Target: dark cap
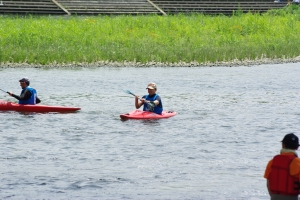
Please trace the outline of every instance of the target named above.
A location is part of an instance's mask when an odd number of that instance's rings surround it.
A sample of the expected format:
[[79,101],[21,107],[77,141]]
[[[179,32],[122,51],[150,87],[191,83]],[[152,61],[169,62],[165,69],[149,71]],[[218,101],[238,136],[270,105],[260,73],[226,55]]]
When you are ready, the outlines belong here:
[[285,147],[291,149],[296,149],[300,146],[299,144],[299,140],[297,136],[292,133],[285,135],[282,141],[281,141],[284,145],[285,143]]
[[30,83],[29,79],[25,77],[25,78],[20,79],[19,82],[23,82]]

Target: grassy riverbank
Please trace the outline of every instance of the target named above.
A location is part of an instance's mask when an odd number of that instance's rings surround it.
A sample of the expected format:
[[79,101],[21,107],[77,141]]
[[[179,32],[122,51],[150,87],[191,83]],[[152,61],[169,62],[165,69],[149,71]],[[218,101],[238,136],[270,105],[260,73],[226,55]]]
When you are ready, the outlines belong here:
[[91,63],[99,61],[121,62],[126,61],[145,63],[149,62],[176,63],[181,61],[186,62],[195,62],[199,63],[262,58],[292,58],[300,55],[300,10],[298,6],[288,6],[290,7],[279,11],[272,11],[263,15],[255,14],[237,14],[230,17],[223,16],[185,15],[167,16],[112,16],[80,17],[75,16],[69,17],[4,16],[0,16],[0,63],[22,63],[47,65],[53,63]]

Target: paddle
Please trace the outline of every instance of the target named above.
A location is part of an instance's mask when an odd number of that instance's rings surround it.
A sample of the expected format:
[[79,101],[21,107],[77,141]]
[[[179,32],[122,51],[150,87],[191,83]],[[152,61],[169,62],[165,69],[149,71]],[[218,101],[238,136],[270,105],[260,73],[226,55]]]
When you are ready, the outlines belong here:
[[[155,106],[156,105],[154,105],[147,101],[144,101],[148,104],[147,105],[151,107],[151,110],[153,110]],[[132,92],[128,90],[125,90],[123,91],[134,96],[136,96],[136,95],[132,93]],[[139,100],[142,101],[142,99],[138,97]]]
[[5,90],[1,89],[0,90],[6,93],[11,94],[7,91],[3,91]]

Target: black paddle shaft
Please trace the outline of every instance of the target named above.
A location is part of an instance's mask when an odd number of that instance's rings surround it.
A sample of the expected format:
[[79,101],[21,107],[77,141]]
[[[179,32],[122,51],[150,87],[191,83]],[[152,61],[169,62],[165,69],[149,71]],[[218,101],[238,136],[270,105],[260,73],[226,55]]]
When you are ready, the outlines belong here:
[[4,89],[0,89],[2,91],[9,94],[9,92],[7,91],[2,90]]

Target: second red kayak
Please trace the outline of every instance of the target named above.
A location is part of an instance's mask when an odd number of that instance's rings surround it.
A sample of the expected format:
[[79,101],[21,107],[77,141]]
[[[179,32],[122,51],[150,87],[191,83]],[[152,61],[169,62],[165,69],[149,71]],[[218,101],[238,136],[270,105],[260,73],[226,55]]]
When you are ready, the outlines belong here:
[[23,105],[15,103],[2,100],[0,100],[0,111],[10,111],[29,112],[72,112],[80,110],[82,108],[76,107],[56,106],[42,105],[38,104],[34,105]]
[[173,111],[163,111],[161,115],[152,112],[137,110],[135,110],[128,113],[120,115],[121,119],[155,119],[168,118],[176,115],[177,113]]

